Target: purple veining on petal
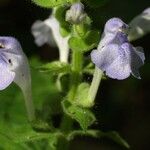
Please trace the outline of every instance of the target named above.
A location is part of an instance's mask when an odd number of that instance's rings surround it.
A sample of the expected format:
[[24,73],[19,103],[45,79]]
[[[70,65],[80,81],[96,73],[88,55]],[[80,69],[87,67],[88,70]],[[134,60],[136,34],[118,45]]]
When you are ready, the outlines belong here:
[[119,49],[118,45],[114,44],[109,44],[111,45],[108,45],[102,49],[100,50],[93,50],[91,53],[91,58],[94,64],[103,71],[106,71],[106,69],[116,58],[117,56],[118,58],[118,49]]
[[105,26],[104,32],[102,36],[102,39],[99,44],[97,50],[93,50],[91,53],[91,58],[93,63],[99,68],[106,73],[106,75],[114,79],[122,80],[130,76],[130,74],[139,79],[140,79],[139,68],[144,64],[145,56],[142,48],[138,47],[136,48],[131,45],[128,40],[127,35],[123,30],[128,28],[128,24],[127,26],[123,21],[118,18],[113,18],[109,20],[108,20]]
[[9,70],[5,61],[3,61],[3,59],[0,55],[0,90],[2,90],[9,86],[13,81],[15,76],[15,73]]
[[[125,43],[127,47],[126,48],[124,47],[124,50],[129,49],[130,49],[130,54],[131,52],[130,57],[130,62],[129,62],[131,67],[131,71],[132,75],[139,79],[141,79],[139,71],[139,69],[142,65],[143,66],[145,58],[144,53],[141,52],[143,51],[138,51],[138,49],[137,49],[130,44],[128,44]],[[128,49],[128,45],[130,46]]]

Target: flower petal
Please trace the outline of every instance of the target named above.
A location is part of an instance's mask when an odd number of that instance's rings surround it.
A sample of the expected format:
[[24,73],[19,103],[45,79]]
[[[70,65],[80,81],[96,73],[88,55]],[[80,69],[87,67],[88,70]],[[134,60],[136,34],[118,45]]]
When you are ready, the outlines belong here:
[[53,38],[52,32],[49,26],[46,25],[43,21],[37,20],[32,26],[31,30],[33,35],[35,38],[35,43],[39,46],[41,46],[45,44],[46,43],[50,44],[51,46],[55,46],[55,42]]
[[129,77],[131,72],[130,65],[127,63],[122,62],[122,58],[120,57],[118,57],[106,70],[106,75],[114,79],[122,80],[127,78]]
[[4,64],[6,63],[1,60],[0,61],[0,90],[2,90],[6,88],[13,82],[15,75],[16,74],[8,69],[6,64]]
[[[126,60],[127,62],[130,66],[132,75],[133,75],[137,78],[140,79],[139,69],[144,63],[145,58],[144,53],[143,53],[141,48],[138,47],[137,49],[133,47],[130,43],[125,43],[121,45],[122,52],[123,51],[124,51],[126,56]],[[137,50],[138,49],[140,50]],[[125,58],[124,59],[125,61]]]
[[102,49],[100,50],[93,50],[91,53],[91,58],[94,64],[99,68],[104,71],[105,71],[110,64],[117,58],[119,54],[118,52],[119,48],[118,45],[114,44],[109,44],[111,45],[108,45]]

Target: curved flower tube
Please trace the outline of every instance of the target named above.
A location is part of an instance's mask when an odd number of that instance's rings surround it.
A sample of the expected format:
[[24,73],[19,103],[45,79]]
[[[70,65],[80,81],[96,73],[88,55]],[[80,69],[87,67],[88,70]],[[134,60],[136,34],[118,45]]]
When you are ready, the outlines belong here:
[[69,36],[65,37],[62,37],[61,33],[60,35],[60,27],[59,23],[56,18],[55,18],[53,14],[49,17],[49,18],[42,22],[43,21],[37,21],[33,24],[31,29],[32,33],[35,38],[35,41],[38,46],[42,46],[43,44],[47,43],[52,46],[56,46],[57,44],[59,51],[59,58],[61,62],[68,62],[69,52],[69,47],[68,42]]
[[1,36],[0,39],[0,90],[2,90],[6,88],[13,82],[15,82],[21,89],[23,93],[25,100],[25,102],[29,119],[29,121],[33,121],[35,118],[35,113],[33,104],[32,100],[31,89],[31,79],[29,66],[28,61],[23,51],[22,50],[20,43],[14,38],[13,37],[9,37]]
[[140,14],[134,18],[133,19],[129,24],[130,28],[128,37],[129,41],[133,41],[138,39],[142,37],[150,32],[150,7],[146,9]]

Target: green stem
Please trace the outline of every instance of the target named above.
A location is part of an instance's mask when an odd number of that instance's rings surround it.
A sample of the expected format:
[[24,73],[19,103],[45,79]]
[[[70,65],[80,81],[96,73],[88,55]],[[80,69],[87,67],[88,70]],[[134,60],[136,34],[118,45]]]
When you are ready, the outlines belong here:
[[60,128],[62,132],[66,133],[70,132],[70,131],[72,128],[73,121],[68,115],[64,114],[62,118],[62,119],[61,123]]
[[94,105],[94,101],[97,93],[98,91],[99,86],[103,75],[103,73],[99,68],[95,67],[95,69],[92,82],[88,93],[88,99],[87,97],[88,102],[87,100],[88,105]]
[[82,68],[83,55],[82,52],[81,52],[77,50],[73,50],[72,55],[72,71],[70,85],[69,100],[69,101],[73,102],[71,101],[74,101],[74,97],[76,93],[77,88],[81,80],[82,76],[81,74]]

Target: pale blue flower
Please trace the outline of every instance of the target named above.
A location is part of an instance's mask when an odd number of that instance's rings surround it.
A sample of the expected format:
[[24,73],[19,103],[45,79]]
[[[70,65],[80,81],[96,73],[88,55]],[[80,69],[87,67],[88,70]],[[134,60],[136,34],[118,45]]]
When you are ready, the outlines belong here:
[[32,26],[31,30],[33,35],[35,39],[35,44],[36,42],[37,46],[41,46],[45,44],[48,44],[53,47],[56,47],[56,44],[53,37],[51,28],[43,21],[39,20],[37,20]]
[[23,51],[22,50],[21,46],[17,39],[10,37],[0,36],[0,90],[2,90],[6,88],[13,82],[15,82],[21,89],[23,93],[25,99],[25,103],[27,110],[29,122],[35,120],[35,113],[34,106],[32,100],[31,83],[31,79],[29,66],[28,61]]
[[31,31],[35,39],[36,44],[39,46],[41,46],[46,43],[54,47],[56,47],[57,46],[59,50],[59,60],[62,62],[68,62],[69,53],[69,49],[68,40],[70,37],[70,35],[63,37],[60,32],[60,25],[58,21],[55,17],[53,12],[51,16],[47,19],[43,21],[36,21],[32,26]]
[[30,76],[30,72],[28,62],[26,57],[22,50],[20,43],[14,38],[13,37],[9,37],[1,36],[0,39],[0,90],[2,90],[9,86],[13,81],[17,84],[19,85],[19,86],[22,90],[30,86],[31,79]]
[[130,74],[131,74],[137,78],[140,79],[139,69],[144,63],[145,58],[144,53],[142,48],[138,47],[134,47],[130,44],[124,31],[123,28],[126,29],[127,27],[128,26],[119,19],[113,18],[108,21],[105,26],[104,33],[101,41],[100,42],[97,50],[93,50],[91,54],[91,58],[93,63],[100,69],[105,72],[107,76],[111,78],[121,80],[126,78],[130,76]]

